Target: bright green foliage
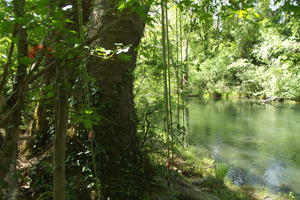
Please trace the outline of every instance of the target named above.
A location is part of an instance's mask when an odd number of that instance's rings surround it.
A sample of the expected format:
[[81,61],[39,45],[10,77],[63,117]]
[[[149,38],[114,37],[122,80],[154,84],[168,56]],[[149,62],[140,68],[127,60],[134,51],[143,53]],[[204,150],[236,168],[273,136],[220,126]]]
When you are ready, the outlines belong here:
[[[234,96],[263,99],[268,98],[279,98],[300,99],[300,78],[299,69],[300,61],[299,42],[300,30],[299,17],[292,8],[271,5],[270,1],[245,1],[241,3],[237,1],[233,1],[229,4],[222,1],[195,1],[187,0],[169,4],[169,36],[171,56],[171,91],[173,110],[176,119],[177,90],[179,86],[180,95],[184,96],[193,95],[206,95],[214,97],[229,96]],[[136,106],[141,124],[140,130],[143,134],[149,122],[145,123],[145,117],[148,113],[146,121],[150,119],[150,130],[157,133],[160,125],[155,122],[162,122],[163,113],[159,113],[163,106],[163,71],[160,16],[157,6],[151,8],[151,22],[146,30],[145,36],[139,50],[138,67],[135,72],[136,78],[135,86]],[[176,70],[179,69],[179,81],[177,83]],[[180,114],[180,118],[184,118],[184,115]],[[188,80],[184,74],[188,74]],[[182,104],[177,106],[182,108]]]
[[[192,49],[190,54],[195,54],[195,62],[190,63],[191,71],[191,83],[190,92],[193,94],[234,94],[239,96],[260,98],[277,97],[299,99],[299,86],[300,82],[299,75],[300,54],[299,49],[299,21],[288,12],[282,16],[278,15],[278,10],[273,11],[269,8],[262,9],[259,7],[243,10],[231,11],[224,7],[225,13],[231,13],[228,18],[222,18],[220,28],[218,32],[212,35],[219,36],[218,40],[213,38],[196,45],[192,45]],[[199,57],[200,52],[206,52],[202,48],[210,44],[212,51],[204,59]],[[200,36],[194,35],[195,39]],[[197,34],[197,31],[192,32]]]
[[229,168],[226,164],[222,163],[216,163],[215,166],[215,175],[217,179],[221,182],[223,182],[226,175],[229,169]]

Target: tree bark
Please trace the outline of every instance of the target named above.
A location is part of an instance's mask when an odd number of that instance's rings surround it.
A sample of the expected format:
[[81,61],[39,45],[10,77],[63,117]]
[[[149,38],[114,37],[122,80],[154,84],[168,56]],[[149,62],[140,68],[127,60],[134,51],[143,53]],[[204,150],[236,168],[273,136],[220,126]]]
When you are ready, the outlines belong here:
[[55,119],[55,123],[56,132],[55,130],[54,151],[54,172],[53,177],[54,175],[53,188],[53,200],[65,200],[65,151],[66,135],[68,127],[68,121],[69,117],[68,110],[68,104],[69,92],[68,85],[67,66],[58,66],[57,69],[57,82],[58,86],[57,91],[57,95]]
[[[8,120],[5,127],[6,131],[5,142],[3,147],[0,153],[1,160],[0,161],[0,180],[4,180],[5,186],[1,188],[0,195],[0,199],[12,200],[17,198],[18,190],[18,185],[16,173],[16,164],[18,145],[18,141],[19,133],[18,129],[21,121],[21,116],[22,106],[19,106],[14,112],[12,116]],[[18,98],[23,98],[19,96],[22,92],[19,91],[21,87],[20,87],[26,75],[26,70],[27,66],[23,63],[21,59],[27,56],[27,47],[28,49],[27,40],[27,33],[25,28],[23,24],[16,22],[17,36],[17,53],[18,65],[17,70],[14,81],[13,86],[12,94],[6,103],[8,110],[11,109],[18,100]],[[16,18],[22,18],[24,15],[25,0],[14,0],[13,2],[15,14]]]
[[[69,113],[68,106],[69,108],[68,100],[70,96],[71,90],[70,86],[72,83],[72,75],[74,75],[75,68],[78,67],[78,61],[74,58],[71,60],[65,59],[63,63],[56,68],[57,88],[57,93],[55,113],[55,128],[54,153],[53,193],[53,200],[65,200],[65,181],[66,177],[65,170],[65,160],[66,142],[66,138],[68,127]],[[77,13],[77,2],[74,0],[62,1],[56,0],[61,8],[66,5],[72,5],[73,7],[72,11],[65,13],[65,17],[73,21],[75,23],[69,23],[65,25],[68,29],[73,30],[79,32],[82,27],[79,26],[84,25],[77,23],[81,13]],[[83,7],[81,10],[85,11],[82,16],[82,23],[86,22],[88,17],[91,4],[91,0],[83,0]],[[68,37],[68,34],[65,34],[65,37]]]
[[[133,74],[136,64],[137,53],[136,49],[140,42],[145,26],[145,20],[139,15],[128,8],[122,12],[116,9],[118,0],[96,0],[91,23],[92,29],[89,34],[90,38],[98,37],[92,44],[92,48],[102,47],[108,50],[117,50],[116,44],[121,44],[124,46],[130,47],[128,51],[120,54],[116,54],[110,59],[103,59],[96,56],[92,56],[88,65],[88,69],[91,76],[95,78],[98,92],[93,97],[93,103],[102,119],[99,125],[94,127],[96,144],[97,160],[100,167],[100,175],[102,199],[118,199],[127,200],[142,199],[145,185],[145,174],[143,157],[139,148],[136,132],[136,117],[134,105],[133,86],[134,79]],[[139,7],[144,9],[145,16],[149,7]],[[137,7],[142,5],[133,5]]]

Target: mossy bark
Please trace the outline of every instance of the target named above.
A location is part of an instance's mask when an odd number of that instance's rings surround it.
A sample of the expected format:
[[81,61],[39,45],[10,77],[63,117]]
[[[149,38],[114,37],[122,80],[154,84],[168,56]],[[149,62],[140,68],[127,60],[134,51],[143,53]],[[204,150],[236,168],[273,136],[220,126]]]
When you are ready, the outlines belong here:
[[[145,19],[130,8],[121,11],[117,9],[118,0],[96,0],[91,22],[92,28],[90,32],[90,38],[97,38],[92,44],[92,48],[102,47],[113,51],[117,49],[116,43],[124,47],[129,47],[128,51],[118,55],[116,54],[110,59],[105,59],[94,56],[91,58],[88,66],[90,75],[96,79],[97,87],[97,92],[93,97],[92,101],[102,119],[99,125],[94,127],[96,144],[96,156],[100,169],[100,179],[102,188],[102,199],[118,199],[127,200],[142,199],[145,187],[145,163],[144,158],[139,148],[136,132],[136,117],[134,105],[133,86],[134,79],[133,72],[136,66],[137,51],[136,49],[140,42],[145,26]],[[143,14],[146,15],[148,8],[140,5],[134,5],[144,9]]]

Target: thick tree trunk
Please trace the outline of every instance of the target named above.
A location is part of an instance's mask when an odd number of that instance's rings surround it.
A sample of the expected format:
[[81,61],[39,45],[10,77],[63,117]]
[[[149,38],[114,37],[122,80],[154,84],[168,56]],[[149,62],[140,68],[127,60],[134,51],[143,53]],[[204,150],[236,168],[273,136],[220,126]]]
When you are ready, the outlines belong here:
[[[143,158],[140,151],[136,134],[136,118],[133,98],[133,71],[136,65],[136,60],[137,54],[136,47],[138,46],[143,34],[145,23],[143,18],[129,9],[121,12],[116,9],[118,0],[96,0],[91,23],[93,29],[90,33],[91,38],[98,37],[93,43],[92,48],[102,47],[108,50],[117,50],[116,44],[130,47],[128,51],[114,56],[110,59],[106,60],[95,56],[91,58],[89,65],[89,73],[96,79],[98,91],[93,100],[94,105],[98,108],[98,113],[103,119],[98,126],[94,127],[98,162],[100,166],[100,178],[102,189],[102,199],[123,200],[129,200],[142,199],[144,184],[144,180]],[[145,14],[149,8],[144,7]]]

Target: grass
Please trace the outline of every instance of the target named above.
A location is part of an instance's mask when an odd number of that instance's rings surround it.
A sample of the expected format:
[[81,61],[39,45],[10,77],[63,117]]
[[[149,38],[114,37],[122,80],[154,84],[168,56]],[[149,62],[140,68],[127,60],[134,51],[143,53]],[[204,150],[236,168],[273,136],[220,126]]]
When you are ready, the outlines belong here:
[[[203,181],[201,185],[197,188],[204,189],[208,192],[213,194],[222,200],[262,200],[266,199],[279,200],[292,200],[297,199],[293,193],[288,194],[278,193],[274,194],[267,188],[262,186],[258,187],[254,187],[246,185],[239,187],[233,184],[231,180],[225,176],[229,169],[228,165],[224,163],[217,163],[209,156],[208,152],[204,152],[195,147],[184,148],[178,147],[176,150],[176,155],[180,157],[187,164],[182,166],[182,171],[189,170],[193,170],[194,172],[189,174],[196,174],[196,176],[189,177],[183,176],[188,182],[192,182],[196,179],[202,179]],[[188,165],[188,169],[184,169],[187,167]]]

